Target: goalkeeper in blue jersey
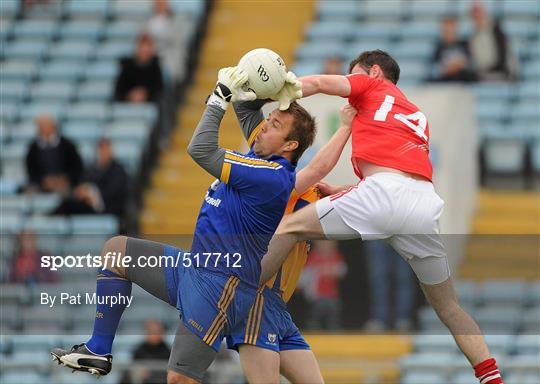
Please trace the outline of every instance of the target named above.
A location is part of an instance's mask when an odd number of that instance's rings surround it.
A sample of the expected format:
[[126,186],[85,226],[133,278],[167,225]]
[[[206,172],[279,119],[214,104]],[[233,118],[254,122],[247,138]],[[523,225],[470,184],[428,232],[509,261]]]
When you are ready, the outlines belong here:
[[[217,178],[206,193],[195,228],[192,248],[189,253],[164,244],[122,236],[113,237],[105,243],[102,252],[103,258],[114,253],[118,256],[115,265],[108,265],[99,271],[96,288],[97,297],[130,296],[132,281],[160,299],[178,308],[181,320],[176,335],[168,365],[168,383],[196,383],[201,381],[205,372],[215,357],[224,335],[229,334],[238,322],[246,318],[255,299],[260,275],[260,261],[267,248],[268,243],[283,215],[296,180],[295,165],[305,149],[311,145],[315,136],[315,123],[313,117],[298,104],[280,105],[284,110],[274,110],[258,129],[248,124],[242,124],[245,136],[253,144],[248,154],[241,154],[218,147],[218,129],[230,102],[255,100],[255,93],[242,91],[241,87],[247,80],[247,74],[235,67],[220,70],[217,86],[207,102],[207,106],[194,133],[188,150],[193,159],[204,169]],[[104,375],[110,372],[112,365],[112,343],[122,314],[126,306],[119,303],[113,306],[97,304],[94,329],[90,339],[67,350],[56,348],[51,352],[54,359],[68,367],[98,375]],[[176,262],[160,268],[142,267],[138,260],[151,255],[169,256]],[[287,83],[280,93],[293,92],[299,86]],[[130,266],[118,265],[124,254],[132,258]],[[255,102],[259,109],[264,102]],[[179,215],[183,212],[170,212]]]

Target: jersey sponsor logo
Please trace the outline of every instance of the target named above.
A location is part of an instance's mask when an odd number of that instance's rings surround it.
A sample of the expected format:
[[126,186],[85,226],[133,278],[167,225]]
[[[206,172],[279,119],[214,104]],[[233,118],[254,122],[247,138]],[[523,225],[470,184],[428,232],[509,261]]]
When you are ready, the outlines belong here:
[[204,328],[198,323],[194,320],[190,318],[188,321],[189,324],[191,325],[200,332],[203,332],[204,330]]
[[213,198],[209,196],[208,191],[205,196],[205,202],[213,206],[218,207],[221,203],[221,199]]

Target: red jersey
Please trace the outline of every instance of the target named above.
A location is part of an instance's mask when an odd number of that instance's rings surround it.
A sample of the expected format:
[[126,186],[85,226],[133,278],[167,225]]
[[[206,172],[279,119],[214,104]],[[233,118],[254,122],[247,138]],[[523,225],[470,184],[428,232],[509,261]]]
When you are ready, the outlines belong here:
[[359,110],[352,123],[352,160],[355,173],[361,178],[363,177],[356,164],[358,158],[378,165],[397,169],[401,171],[420,175],[432,181],[432,166],[429,157],[429,129],[426,117],[414,104],[410,102],[397,86],[388,81],[372,78],[363,74],[352,74],[347,77],[350,83],[351,91],[349,98],[349,104]]

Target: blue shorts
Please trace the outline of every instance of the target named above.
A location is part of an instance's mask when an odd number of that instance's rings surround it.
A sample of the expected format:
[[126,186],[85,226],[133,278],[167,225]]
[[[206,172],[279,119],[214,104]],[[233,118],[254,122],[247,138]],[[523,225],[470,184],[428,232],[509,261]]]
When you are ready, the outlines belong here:
[[255,300],[257,293],[256,289],[240,281],[238,277],[209,271],[203,268],[184,267],[182,261],[183,250],[168,245],[164,247],[163,256],[173,256],[173,259],[180,258],[179,262],[172,265],[163,266],[169,299],[171,304],[175,306],[180,312],[183,323],[189,330],[198,336],[207,344],[218,352],[224,336],[229,333],[238,323],[246,318]]
[[279,295],[270,289],[266,287],[258,292],[254,303],[249,312],[249,316],[247,316],[234,327],[232,333],[227,335],[227,342],[228,348],[237,350],[239,345],[248,344],[278,352],[286,350],[311,349],[294,323],[286,308],[286,304]]

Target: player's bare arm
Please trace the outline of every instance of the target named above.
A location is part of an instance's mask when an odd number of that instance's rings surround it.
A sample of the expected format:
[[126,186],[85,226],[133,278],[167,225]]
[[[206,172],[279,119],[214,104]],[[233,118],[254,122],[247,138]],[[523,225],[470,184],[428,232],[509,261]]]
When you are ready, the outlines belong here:
[[302,84],[302,89],[303,97],[307,97],[318,93],[346,97],[350,95],[351,91],[351,87],[349,81],[345,76],[337,75],[311,75],[309,76],[301,77],[300,80]]
[[295,188],[298,194],[302,194],[308,188],[322,179],[333,169],[342,153],[343,149],[349,138],[351,133],[351,124],[353,119],[357,112],[355,108],[348,104],[340,109],[341,125],[331,139],[324,147],[320,149],[308,165],[298,172],[296,180]]

